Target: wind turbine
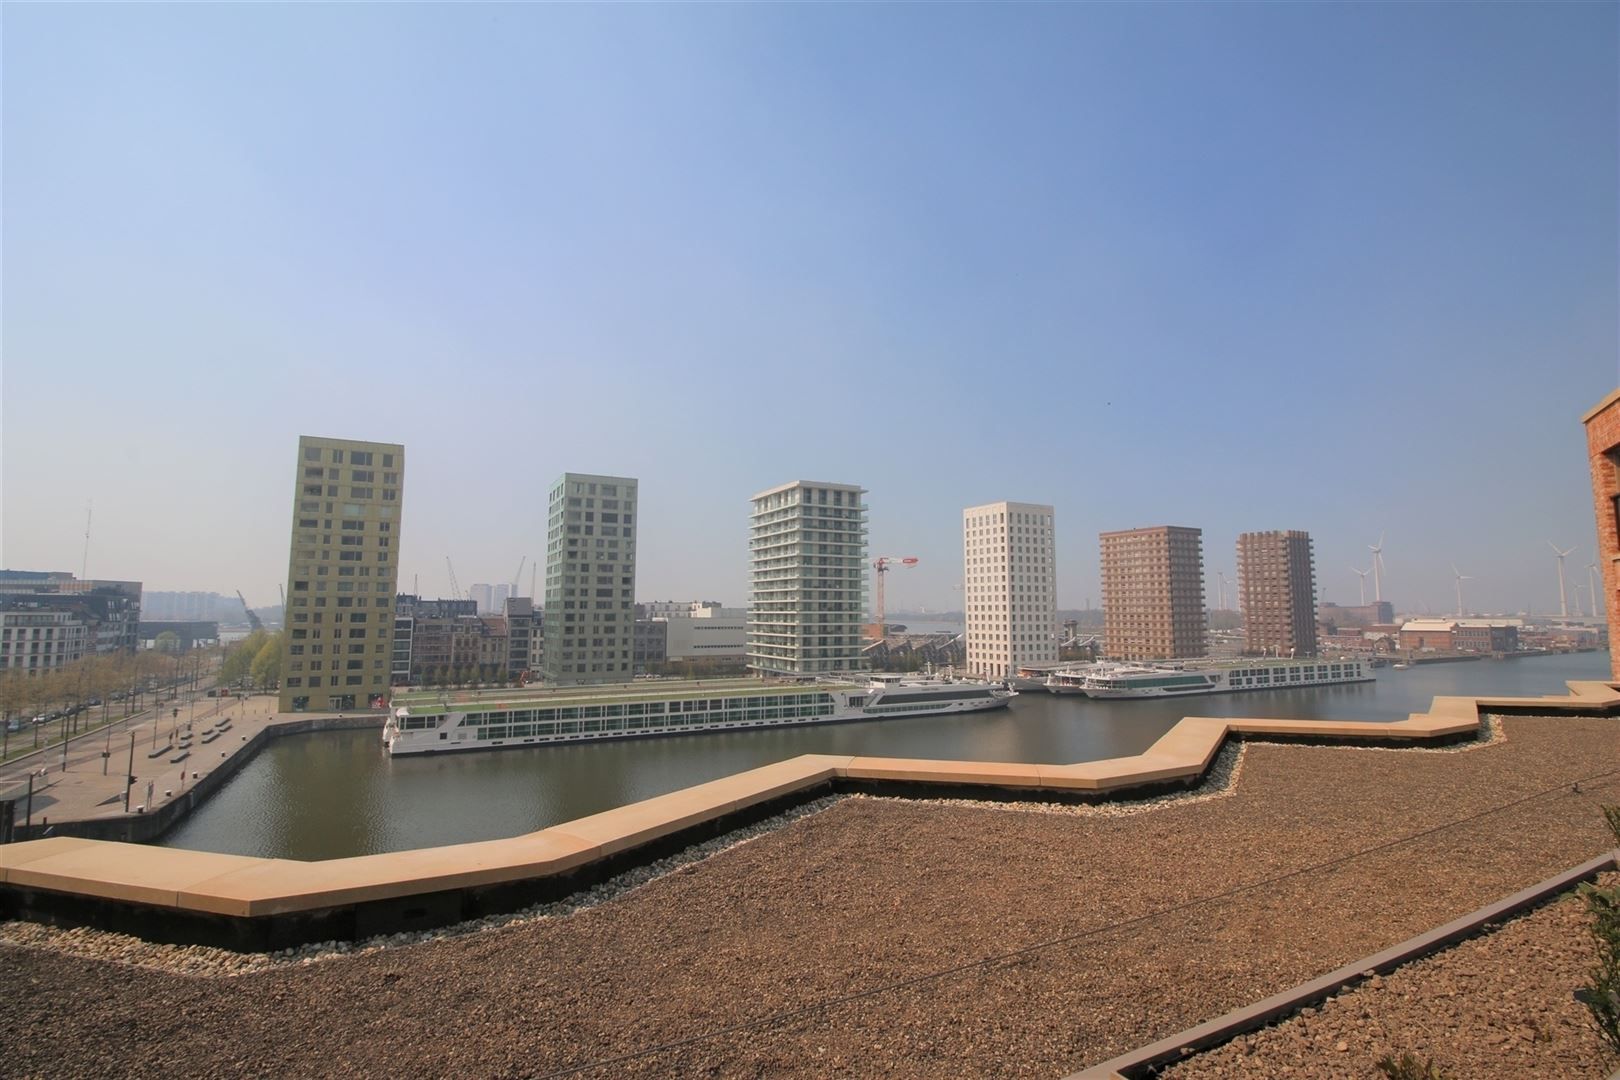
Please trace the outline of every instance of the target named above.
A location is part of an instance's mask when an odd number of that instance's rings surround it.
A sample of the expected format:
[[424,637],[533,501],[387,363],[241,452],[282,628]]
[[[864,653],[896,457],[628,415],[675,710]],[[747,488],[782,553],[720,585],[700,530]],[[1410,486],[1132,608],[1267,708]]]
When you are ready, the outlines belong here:
[[1365,571],[1352,567],[1351,571],[1359,576],[1360,605],[1365,607],[1365,590],[1366,578],[1372,571],[1371,567]]
[[1564,565],[1565,558],[1574,551],[1575,547],[1565,550],[1559,550],[1553,542],[1549,539],[1548,544],[1556,554],[1560,592],[1560,613],[1562,618],[1568,619],[1568,608],[1565,582]]
[[1381,574],[1383,569],[1382,550],[1385,534],[1381,533],[1378,545],[1368,545],[1373,555],[1373,562],[1372,569],[1375,587],[1375,602],[1382,602],[1381,587]]
[[1217,576],[1219,583],[1218,591],[1219,597],[1219,610],[1223,611],[1228,610],[1227,603],[1227,580],[1223,571],[1217,571]]
[[1463,606],[1461,583],[1465,580],[1471,580],[1474,578],[1469,575],[1461,575],[1456,566],[1452,564],[1455,580],[1457,603],[1457,616],[1461,619],[1465,614],[1464,604]]

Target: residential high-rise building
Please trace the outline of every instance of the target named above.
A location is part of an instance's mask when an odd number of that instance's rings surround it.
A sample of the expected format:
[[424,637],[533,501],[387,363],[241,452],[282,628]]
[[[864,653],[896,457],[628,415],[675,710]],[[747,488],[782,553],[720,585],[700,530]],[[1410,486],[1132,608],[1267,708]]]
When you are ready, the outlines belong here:
[[1105,654],[1113,659],[1148,660],[1197,657],[1206,655],[1203,571],[1200,528],[1161,526],[1104,533],[1100,534]]
[[632,478],[566,473],[552,485],[549,499],[544,616],[544,669],[547,682],[558,685],[631,681],[634,651],[637,481]]
[[475,583],[467,588],[467,598],[474,602],[476,613],[481,615],[490,613],[495,610],[491,584],[483,583]]
[[1252,654],[1309,657],[1316,655],[1318,648],[1315,611],[1314,565],[1311,539],[1306,532],[1295,530],[1241,533],[1237,545],[1239,592],[1245,623],[1246,649]]
[[280,709],[284,711],[340,711],[384,705],[390,682],[403,489],[404,453],[402,445],[302,436],[299,441],[289,563]]
[[862,488],[853,485],[796,481],[753,495],[750,526],[751,594],[747,625],[747,666],[763,675],[811,676],[864,670],[862,625],[866,606],[865,577],[867,523]]
[[1022,665],[1057,663],[1058,653],[1055,586],[1054,511],[1052,506],[1002,501],[963,510],[964,578],[966,613],[966,668],[978,677],[1001,679],[1013,676]]

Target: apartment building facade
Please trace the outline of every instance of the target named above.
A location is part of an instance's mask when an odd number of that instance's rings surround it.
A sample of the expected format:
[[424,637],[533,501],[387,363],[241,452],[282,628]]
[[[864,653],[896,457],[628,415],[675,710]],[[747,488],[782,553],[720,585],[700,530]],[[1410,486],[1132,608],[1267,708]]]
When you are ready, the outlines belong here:
[[867,670],[862,632],[866,603],[867,511],[860,486],[799,480],[775,487],[752,496],[750,525],[751,591],[746,633],[746,655],[749,668],[762,675],[812,676]]
[[384,705],[391,679],[398,561],[403,494],[404,448],[397,444],[302,436],[298,445],[289,561],[280,711],[343,711]]
[[1055,584],[1055,518],[1053,506],[1002,501],[963,510],[964,582],[966,614],[966,669],[975,676],[993,679],[1009,678],[1025,665],[1056,664],[1058,655]]
[[566,472],[551,486],[548,509],[543,665],[547,682],[556,685],[628,682],[633,676],[638,482],[632,478]]
[[1175,526],[1161,526],[1100,533],[1105,653],[1110,659],[1149,660],[1201,657],[1207,653],[1201,529]]
[[133,652],[138,648],[142,598],[141,582],[81,579],[70,573],[5,570],[0,571],[0,669],[21,671],[31,674],[49,671],[90,656]]
[[1313,550],[1309,534],[1298,529],[1240,533],[1237,544],[1239,595],[1245,622],[1245,647],[1248,654],[1290,657],[1316,657],[1318,650]]

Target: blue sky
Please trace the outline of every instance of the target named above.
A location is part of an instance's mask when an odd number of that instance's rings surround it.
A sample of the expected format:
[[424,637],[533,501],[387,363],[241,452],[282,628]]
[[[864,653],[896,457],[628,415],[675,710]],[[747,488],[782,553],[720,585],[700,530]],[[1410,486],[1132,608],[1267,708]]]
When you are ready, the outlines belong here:
[[1386,532],[1387,596],[1409,610],[1450,610],[1455,561],[1472,609],[1548,609],[1557,603],[1550,537],[1590,562],[1595,536],[1579,415],[1617,384],[1620,26],[1615,5],[288,6],[7,5],[3,18],[2,562],[9,568],[79,568],[86,501],[96,506],[90,573],[273,601],[284,571],[298,434],[398,440],[408,446],[402,571],[428,594],[447,593],[446,553],[462,583],[508,579],[522,556],[542,556],[546,486],[562,470],[634,475],[643,482],[639,596],[746,601],[747,496],[794,477],[861,483],[870,490],[872,553],[922,557],[890,586],[891,607],[956,605],[962,507],[1005,497],[1057,506],[1060,604],[1097,598],[1097,532],[1158,522],[1202,526],[1211,592],[1241,530],[1303,527],[1316,538],[1320,595],[1353,603],[1367,545]]

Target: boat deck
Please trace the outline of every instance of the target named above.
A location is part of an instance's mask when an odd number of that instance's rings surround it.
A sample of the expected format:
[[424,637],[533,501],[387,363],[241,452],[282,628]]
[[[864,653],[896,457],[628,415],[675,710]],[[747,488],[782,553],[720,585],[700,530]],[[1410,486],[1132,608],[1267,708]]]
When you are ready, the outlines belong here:
[[758,678],[752,679],[682,680],[642,680],[637,682],[583,686],[461,691],[415,690],[393,694],[392,707],[406,708],[414,715],[430,715],[458,711],[498,711],[508,709],[633,702],[681,700],[714,697],[745,697],[785,692],[805,693],[855,690],[864,685],[851,681],[829,682]]

